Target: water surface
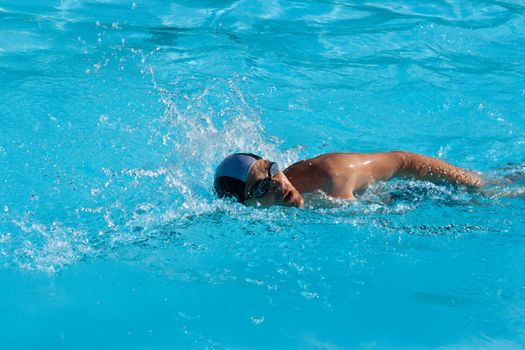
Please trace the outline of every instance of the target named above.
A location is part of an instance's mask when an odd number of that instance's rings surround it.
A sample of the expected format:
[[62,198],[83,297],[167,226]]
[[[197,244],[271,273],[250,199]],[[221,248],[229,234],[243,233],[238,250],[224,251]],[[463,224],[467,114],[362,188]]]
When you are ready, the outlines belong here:
[[[410,180],[375,185],[357,202],[315,203],[302,209],[276,208],[256,210],[214,197],[211,187],[214,168],[229,152],[255,152],[278,162],[282,168],[300,159],[331,151],[369,152],[399,149],[421,153],[494,176],[513,177],[516,187],[525,185],[523,163],[525,151],[525,4],[521,1],[380,1],[123,1],[44,0],[28,3],[0,0],[0,325],[0,335],[6,348],[112,348],[171,349],[175,348],[426,349],[521,349],[525,347],[524,199],[484,197],[449,187]],[[393,202],[383,200],[391,192],[397,195]]]

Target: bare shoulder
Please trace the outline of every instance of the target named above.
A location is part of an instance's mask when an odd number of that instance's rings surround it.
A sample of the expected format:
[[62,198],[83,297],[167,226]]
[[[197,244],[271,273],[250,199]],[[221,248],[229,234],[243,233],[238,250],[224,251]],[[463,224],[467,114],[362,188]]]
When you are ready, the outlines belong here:
[[327,170],[331,169],[337,166],[342,163],[346,163],[347,164],[360,159],[364,154],[357,153],[341,152],[336,152],[332,153],[328,153],[324,154],[305,160],[310,163],[314,166]]
[[283,171],[286,174],[292,174],[296,172],[302,172],[307,171],[310,173],[317,173],[319,174],[328,172],[338,164],[342,161],[348,158],[351,153],[326,153],[310,158],[299,161],[291,165]]
[[283,172],[294,186],[302,193],[306,193],[318,190],[328,193],[330,188],[332,187],[331,175],[335,163],[333,158],[337,155],[335,153],[331,154],[325,154],[297,162],[284,169]]
[[353,198],[353,191],[360,188],[372,182],[390,178],[397,168],[391,165],[391,160],[392,156],[385,153],[328,153],[298,162],[283,171],[296,188],[301,192],[311,192],[315,190],[320,190],[332,197],[337,198]]

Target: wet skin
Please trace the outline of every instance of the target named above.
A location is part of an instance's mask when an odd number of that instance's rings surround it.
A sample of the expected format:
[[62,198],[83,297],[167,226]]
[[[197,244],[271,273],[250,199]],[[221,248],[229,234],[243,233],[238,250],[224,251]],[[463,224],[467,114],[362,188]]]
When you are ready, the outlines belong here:
[[[246,200],[246,204],[266,207],[276,205],[302,207],[304,200],[300,193],[307,193],[319,190],[334,198],[355,199],[354,194],[374,182],[388,180],[395,177],[408,177],[436,182],[447,181],[452,184],[465,186],[469,188],[477,188],[484,185],[484,180],[477,174],[436,159],[417,154],[400,151],[378,153],[331,153],[325,154],[293,164],[272,178],[271,186],[265,195],[259,198]],[[247,194],[257,181],[268,178],[269,161],[261,158],[254,165],[250,172],[245,189]]]
[[[245,204],[266,207],[274,205],[302,207],[304,200],[300,193],[288,179],[284,172],[280,171],[277,175],[273,177],[268,190],[264,196],[254,199],[248,199],[244,201]],[[262,159],[258,159],[250,171],[246,184],[245,192],[249,193],[254,184],[260,180],[268,179],[268,171],[270,164],[269,160]]]

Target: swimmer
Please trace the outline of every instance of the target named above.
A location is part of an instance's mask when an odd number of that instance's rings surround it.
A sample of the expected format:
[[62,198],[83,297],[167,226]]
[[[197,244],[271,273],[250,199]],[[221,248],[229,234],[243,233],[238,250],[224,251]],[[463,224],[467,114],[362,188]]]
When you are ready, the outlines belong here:
[[321,191],[330,197],[344,199],[355,199],[355,195],[376,181],[386,181],[393,178],[413,178],[437,183],[443,181],[470,189],[477,189],[485,185],[485,180],[476,173],[460,168],[437,159],[418,154],[401,151],[378,153],[330,153],[297,162],[281,171],[276,163],[250,153],[238,153],[230,155],[221,162],[215,171],[214,187],[219,197],[233,197],[243,204],[267,207],[274,205],[300,207],[305,203],[302,194]]

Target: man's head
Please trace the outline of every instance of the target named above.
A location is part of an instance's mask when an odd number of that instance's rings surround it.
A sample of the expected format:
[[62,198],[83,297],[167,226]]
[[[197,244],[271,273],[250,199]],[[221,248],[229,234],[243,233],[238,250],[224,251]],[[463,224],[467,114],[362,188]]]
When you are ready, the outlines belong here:
[[239,202],[250,205],[261,205],[265,207],[274,205],[293,206],[300,207],[303,203],[303,198],[286,177],[278,168],[277,164],[264,159],[256,155],[247,153],[237,153],[227,156],[216,169],[214,185],[217,194],[221,197],[235,197]]

